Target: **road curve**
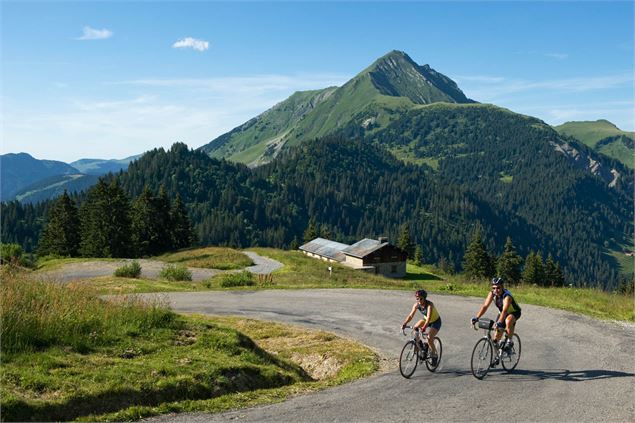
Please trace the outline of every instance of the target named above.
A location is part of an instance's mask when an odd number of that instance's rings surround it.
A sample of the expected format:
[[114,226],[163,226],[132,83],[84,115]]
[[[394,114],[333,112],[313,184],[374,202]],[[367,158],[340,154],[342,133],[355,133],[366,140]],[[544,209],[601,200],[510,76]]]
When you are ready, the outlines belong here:
[[[400,291],[325,289],[321,290],[281,290],[242,292],[204,292],[157,294],[168,299],[176,312],[220,315],[229,314],[290,323],[333,332],[363,342],[389,358],[391,370],[363,380],[315,393],[295,397],[283,403],[217,414],[193,413],[160,416],[146,420],[153,422],[362,422],[458,421],[561,422],[635,421],[635,363],[632,355],[635,347],[635,326],[601,321],[562,311],[522,304],[523,315],[516,327],[522,342],[522,356],[516,372],[508,374],[497,368],[480,381],[471,375],[469,362],[473,346],[482,333],[473,331],[468,322],[481,305],[482,299],[451,296],[431,295],[443,318],[443,326],[439,335],[443,342],[443,360],[438,372],[433,374],[420,367],[410,380],[402,378],[397,369],[397,358],[405,339],[398,329],[413,303],[412,293]],[[486,316],[494,317],[493,305]]]
[[[124,259],[117,261],[112,261],[94,260],[82,262],[67,263],[54,270],[37,273],[39,277],[45,279],[63,282],[67,282],[97,277],[113,275],[116,269],[124,265],[133,261],[133,259]],[[245,270],[255,274],[268,274],[283,266],[283,264],[267,257],[260,256],[254,252],[245,251],[244,253],[253,261],[253,265],[242,269],[226,271],[215,269],[188,267],[192,274],[192,281],[201,281],[212,277],[221,273],[234,272]],[[161,270],[170,263],[151,259],[135,259],[140,265],[142,269],[141,276],[145,278],[155,279],[159,277]]]

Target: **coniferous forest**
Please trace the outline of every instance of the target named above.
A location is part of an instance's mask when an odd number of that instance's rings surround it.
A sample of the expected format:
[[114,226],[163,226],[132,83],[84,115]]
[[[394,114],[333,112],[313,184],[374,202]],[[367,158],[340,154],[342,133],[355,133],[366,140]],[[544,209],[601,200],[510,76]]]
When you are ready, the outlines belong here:
[[[597,231],[605,230],[603,225],[627,226],[630,218],[626,210],[617,207],[596,211],[604,216],[599,220],[577,202],[585,200],[577,197],[558,201],[558,184],[544,186],[542,197],[554,203],[540,215],[541,207],[518,201],[516,212],[503,204],[518,193],[513,190],[499,192],[489,191],[484,184],[468,189],[448,177],[425,166],[404,164],[376,142],[336,135],[307,142],[286,151],[272,163],[253,169],[244,165],[211,158],[180,143],[174,144],[170,150],[154,149],[131,164],[127,172],[108,176],[86,193],[73,197],[79,210],[81,240],[77,254],[87,256],[143,256],[189,245],[196,239],[202,245],[294,247],[302,243],[303,234],[311,222],[332,239],[343,242],[354,242],[365,237],[387,236],[395,243],[405,227],[423,263],[442,264],[454,270],[463,270],[466,251],[477,227],[486,250],[491,257],[502,255],[510,240],[520,256],[537,253],[550,259],[552,267],[558,266],[567,282],[613,290],[621,281],[611,257],[604,253]],[[2,239],[20,244],[28,251],[34,251],[56,202],[25,205],[13,202],[2,205]],[[106,234],[99,218],[105,214],[125,227]],[[195,233],[188,232],[189,222],[176,228],[178,220],[190,220]],[[590,196],[595,195],[593,182],[586,181]],[[566,218],[562,218],[560,207],[566,208]]]

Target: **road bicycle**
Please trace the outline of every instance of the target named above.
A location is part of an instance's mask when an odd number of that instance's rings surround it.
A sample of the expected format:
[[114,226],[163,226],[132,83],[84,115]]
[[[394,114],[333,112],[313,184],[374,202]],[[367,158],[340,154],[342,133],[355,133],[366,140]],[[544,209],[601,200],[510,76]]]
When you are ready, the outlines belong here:
[[504,334],[504,342],[495,343],[491,333],[497,331],[494,326],[495,322],[489,319],[480,319],[472,325],[475,330],[482,329],[486,332],[483,338],[479,339],[474,347],[471,358],[471,366],[472,374],[478,379],[483,379],[487,374],[490,369],[495,367],[500,363],[505,370],[509,373],[515,369],[520,359],[521,353],[521,340],[517,333],[512,336],[513,343],[509,346],[509,339],[507,333]]
[[[431,372],[435,372],[439,366],[442,356],[442,341],[437,337],[434,338],[434,344],[436,351],[436,357],[431,356],[427,343],[428,337],[428,332],[421,333],[417,330],[412,329],[412,333],[412,339],[406,342],[401,351],[399,362],[399,368],[401,375],[405,378],[410,378],[414,373],[419,362],[425,362],[427,369]],[[405,329],[413,327],[405,326],[402,330],[402,335],[407,336]]]

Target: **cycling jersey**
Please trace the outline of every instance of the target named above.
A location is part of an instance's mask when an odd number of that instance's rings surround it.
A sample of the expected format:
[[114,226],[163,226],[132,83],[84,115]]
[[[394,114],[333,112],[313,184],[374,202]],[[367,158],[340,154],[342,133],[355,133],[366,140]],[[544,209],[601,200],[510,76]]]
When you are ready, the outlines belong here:
[[513,314],[518,313],[522,310],[515,301],[513,297],[510,292],[506,289],[504,289],[502,295],[499,297],[494,294],[494,301],[497,308],[502,312],[503,306],[503,302],[506,297],[511,297],[511,302],[509,308],[507,312],[509,314]]
[[417,309],[422,313],[424,317],[427,317],[427,311],[428,305],[432,305],[432,315],[431,315],[429,320],[429,324],[431,324],[435,322],[440,319],[440,317],[433,303],[429,301],[427,301],[425,306],[421,306],[420,304],[417,304]]

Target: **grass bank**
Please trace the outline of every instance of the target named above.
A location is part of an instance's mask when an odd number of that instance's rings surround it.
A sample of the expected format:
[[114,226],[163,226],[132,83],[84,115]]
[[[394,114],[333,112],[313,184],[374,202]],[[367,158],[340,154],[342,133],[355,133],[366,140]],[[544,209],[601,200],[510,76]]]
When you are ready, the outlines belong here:
[[252,261],[248,256],[241,252],[230,248],[220,247],[205,247],[178,251],[174,253],[170,253],[155,257],[154,259],[170,263],[178,263],[188,267],[209,268],[223,270],[241,269],[253,265]]
[[378,367],[375,353],[362,346],[327,333],[246,319],[175,315],[162,304],[149,304],[133,298],[113,302],[101,300],[88,287],[35,281],[23,276],[4,276],[0,287],[2,320],[2,365],[0,370],[2,406],[2,420],[7,421],[112,421],[133,420],[162,413],[186,411],[218,411],[281,400],[296,393],[319,389],[371,374]]

